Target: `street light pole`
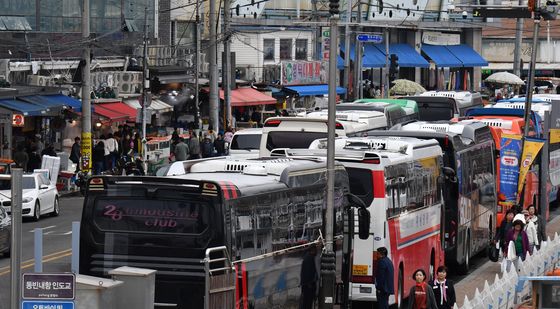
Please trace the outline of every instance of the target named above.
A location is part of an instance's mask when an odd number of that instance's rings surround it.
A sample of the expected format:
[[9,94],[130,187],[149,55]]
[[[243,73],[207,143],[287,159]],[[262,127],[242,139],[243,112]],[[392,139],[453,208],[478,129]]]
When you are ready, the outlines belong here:
[[[196,36],[195,38],[196,52],[195,83],[195,110],[196,108],[195,122],[198,130],[201,130],[202,128],[200,116],[199,95],[199,79],[200,71],[199,73],[200,67],[200,42],[201,38],[200,29],[200,19],[199,8],[200,4],[197,0],[196,7]],[[200,134],[196,135],[200,137]]]
[[[231,52],[230,29],[230,20],[231,4],[230,0],[224,0],[224,61],[222,79],[222,86],[224,93],[225,108],[225,112],[224,131],[231,123],[232,118],[231,99],[231,85],[232,81],[231,74]],[[232,82],[235,83],[235,80]]]
[[218,75],[217,64],[217,44],[216,21],[216,0],[209,0],[209,40],[210,44],[209,49],[209,88],[209,105],[210,111],[209,116],[212,127],[207,128],[218,132],[219,112],[219,108],[218,83],[217,79]]
[[145,11],[144,23],[143,52],[143,86],[141,107],[142,113],[142,161],[144,165],[144,170],[147,171],[147,155],[146,146],[147,142],[146,135],[146,128],[147,122],[146,118],[147,112],[147,108],[150,103],[149,93],[150,83],[148,63],[148,36],[147,15],[148,9],[146,6]]
[[328,88],[329,92],[328,101],[328,132],[327,155],[327,182],[326,211],[324,224],[325,236],[325,247],[321,256],[321,280],[319,300],[319,308],[324,309],[333,308],[334,302],[334,294],[336,277],[335,272],[336,268],[334,248],[333,243],[334,237],[333,233],[334,217],[334,197],[335,175],[335,145],[336,107],[337,67],[338,41],[339,0],[330,0],[330,25],[329,70],[329,77]]
[[91,89],[90,72],[91,51],[89,45],[90,29],[89,0],[83,0],[82,15],[82,36],[85,41],[85,45],[82,56],[84,60],[84,65],[82,69],[82,131],[81,146],[82,162],[81,170],[87,173],[91,170],[92,162],[92,139],[91,108],[90,87]]

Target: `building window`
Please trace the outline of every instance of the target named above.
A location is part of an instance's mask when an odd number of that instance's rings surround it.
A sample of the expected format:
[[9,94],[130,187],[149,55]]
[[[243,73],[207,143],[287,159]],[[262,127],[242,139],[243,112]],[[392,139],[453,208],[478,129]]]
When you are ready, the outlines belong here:
[[308,48],[307,43],[307,39],[298,39],[297,38],[296,43],[295,60],[307,60],[307,54]]
[[292,60],[292,39],[280,39],[280,59],[283,60]]
[[275,43],[275,39],[264,39],[263,42],[263,46],[264,60],[270,60],[274,61],[275,56],[274,51]]

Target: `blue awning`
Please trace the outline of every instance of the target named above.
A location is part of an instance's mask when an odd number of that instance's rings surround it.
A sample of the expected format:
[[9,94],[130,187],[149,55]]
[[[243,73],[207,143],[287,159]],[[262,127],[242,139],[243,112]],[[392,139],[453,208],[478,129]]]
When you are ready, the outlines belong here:
[[[396,54],[398,57],[398,61],[399,67],[415,67],[428,68],[429,64],[426,59],[425,59],[411,46],[407,44],[400,43],[398,44],[390,44],[389,49],[389,54]],[[380,47],[376,47],[381,51],[384,56],[385,54],[385,49]]]
[[421,50],[432,60],[433,60],[438,67],[463,67],[463,63],[445,46],[441,45],[435,45],[423,44]]
[[[293,93],[297,93],[300,96],[306,96],[323,95],[328,94],[328,85],[322,84],[324,85],[316,85],[294,86],[287,86],[282,89],[284,89],[288,91]],[[342,87],[337,87],[338,88],[336,90],[337,94],[342,94],[346,93],[346,89]]]
[[488,62],[479,54],[471,47],[465,44],[458,45],[449,45],[445,47],[458,58],[462,62],[464,67],[479,67],[488,66]]
[[[385,55],[377,48],[372,44],[363,44],[364,50],[362,60],[362,68],[379,68],[384,67],[386,62]],[[350,59],[354,61],[355,55],[355,47],[353,44],[350,49]],[[342,47],[341,50],[344,51],[344,47]]]
[[32,96],[28,96],[18,97],[18,100],[20,100],[40,106],[44,107],[48,110],[53,109],[61,109],[66,107],[66,105],[61,102],[54,101],[49,99],[47,96],[39,95],[30,95]]
[[14,99],[0,99],[0,106],[21,113],[26,116],[41,116],[46,112],[46,108],[42,106]]
[[[81,101],[65,95],[59,94],[55,95],[44,95],[40,96],[43,97],[51,102],[55,102],[72,108],[73,110],[77,112],[81,112],[82,108],[82,104]],[[93,103],[92,105],[92,111],[93,109]]]

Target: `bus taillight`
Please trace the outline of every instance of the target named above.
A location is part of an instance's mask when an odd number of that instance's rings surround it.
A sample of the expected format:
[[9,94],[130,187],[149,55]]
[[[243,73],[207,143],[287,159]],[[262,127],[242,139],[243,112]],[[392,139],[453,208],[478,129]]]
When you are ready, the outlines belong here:
[[384,175],[383,171],[372,171],[373,192],[373,197],[376,198],[385,198],[385,182]]
[[281,124],[281,120],[267,120],[264,125],[264,127],[277,127]]
[[373,276],[352,276],[352,282],[355,283],[362,283],[369,284],[373,283]]

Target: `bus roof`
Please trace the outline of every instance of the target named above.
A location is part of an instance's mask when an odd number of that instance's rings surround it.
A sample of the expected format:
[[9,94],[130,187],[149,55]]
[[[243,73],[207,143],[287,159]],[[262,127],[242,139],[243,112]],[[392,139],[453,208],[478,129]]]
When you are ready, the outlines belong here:
[[[370,129],[387,128],[387,119],[384,113],[377,111],[336,111],[336,119],[344,128],[345,132],[357,132]],[[321,119],[324,121],[328,119],[328,110],[322,110],[320,111],[312,112],[303,117],[294,117],[297,119]]]
[[[525,108],[525,100],[519,101],[518,100],[512,101],[503,101],[503,100],[491,105],[487,105],[486,108],[506,108],[524,110]],[[540,118],[544,118],[545,111],[551,111],[551,103],[544,100],[540,99],[536,103],[533,99],[531,105],[531,110],[539,114]],[[522,98],[517,98],[520,99]]]
[[368,99],[361,99],[353,101],[352,103],[366,103],[383,102],[398,105],[404,108],[409,108],[413,110],[413,111],[417,113],[418,111],[418,107],[416,101],[407,99],[372,99],[366,98]]

